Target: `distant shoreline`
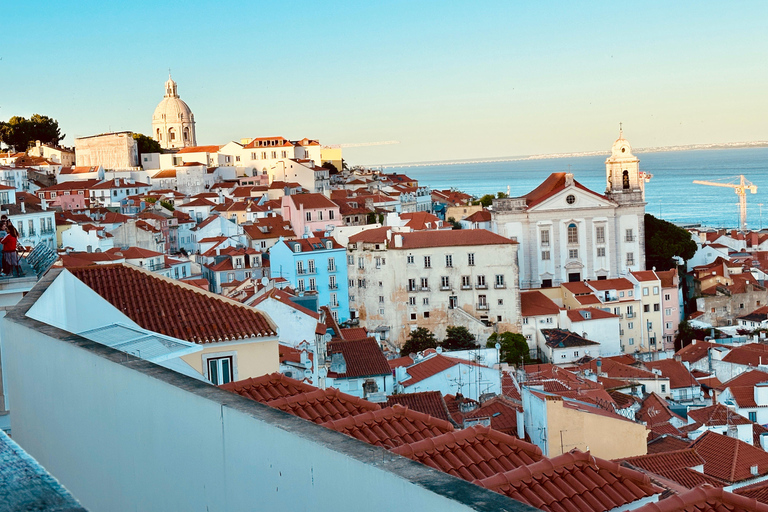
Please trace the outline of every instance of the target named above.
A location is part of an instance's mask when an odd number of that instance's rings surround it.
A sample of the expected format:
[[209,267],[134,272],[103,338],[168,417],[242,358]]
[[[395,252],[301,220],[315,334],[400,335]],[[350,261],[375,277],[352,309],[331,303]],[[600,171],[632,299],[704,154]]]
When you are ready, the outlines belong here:
[[[483,163],[554,159],[594,156],[609,155],[610,151],[596,151],[530,155],[524,156],[496,157],[487,158],[433,161],[408,162],[388,164],[369,165],[368,168],[397,168],[418,167]],[[680,151],[701,150],[734,149],[768,147],[768,141],[753,141],[751,142],[716,143],[637,148],[632,149],[636,153],[674,152]]]

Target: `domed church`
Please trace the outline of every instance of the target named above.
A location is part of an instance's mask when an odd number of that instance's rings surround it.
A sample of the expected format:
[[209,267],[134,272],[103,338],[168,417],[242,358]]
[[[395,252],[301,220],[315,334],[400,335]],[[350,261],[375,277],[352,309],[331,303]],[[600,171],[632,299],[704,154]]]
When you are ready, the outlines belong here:
[[178,149],[190,146],[196,146],[196,140],[194,116],[189,107],[178,95],[176,82],[172,80],[169,72],[169,78],[165,85],[165,96],[155,109],[152,122],[152,128],[153,138],[158,141],[163,149]]

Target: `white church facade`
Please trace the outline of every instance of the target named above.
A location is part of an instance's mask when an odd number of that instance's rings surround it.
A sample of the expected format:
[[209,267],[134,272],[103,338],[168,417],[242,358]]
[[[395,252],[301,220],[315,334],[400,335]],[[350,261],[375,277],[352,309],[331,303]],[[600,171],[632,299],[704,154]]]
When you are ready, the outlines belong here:
[[556,287],[565,282],[615,278],[645,268],[644,225],[645,205],[643,176],[639,168],[639,159],[632,154],[630,143],[621,135],[613,144],[611,155],[606,161],[606,194],[599,194],[582,185],[569,173],[553,173],[538,187],[522,197],[498,199],[493,201],[492,225],[495,232],[518,241],[520,245],[519,256],[520,288]]

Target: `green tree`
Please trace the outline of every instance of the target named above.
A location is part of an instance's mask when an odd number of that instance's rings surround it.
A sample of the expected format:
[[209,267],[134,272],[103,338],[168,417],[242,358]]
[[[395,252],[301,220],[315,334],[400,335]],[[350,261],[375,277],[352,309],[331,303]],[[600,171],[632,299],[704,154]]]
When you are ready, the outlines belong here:
[[462,229],[462,227],[460,223],[453,217],[448,217],[447,221],[450,225],[451,223],[452,229],[457,230]]
[[478,200],[472,203],[476,205],[481,205],[486,208],[492,205],[492,202],[495,197],[493,194],[485,194]]
[[[675,349],[678,350],[690,344],[695,340],[704,340],[705,337],[711,336],[712,332],[711,330],[697,328],[693,327],[687,320],[680,323],[678,327],[678,333],[675,339]],[[715,337],[717,337],[720,331],[715,330]]]
[[489,348],[495,348],[496,341],[501,345],[500,352],[501,360],[509,364],[516,365],[523,364],[530,359],[529,347],[525,338],[522,334],[507,332],[503,332],[499,334],[495,333],[490,335],[486,347]]
[[496,197],[500,199],[506,198],[510,197],[505,193],[500,191],[501,192],[498,192]]
[[659,270],[668,270],[676,267],[675,255],[687,261],[692,258],[696,251],[697,247],[689,232],[669,222],[656,218],[650,214],[645,213],[645,234],[646,268],[655,268]]
[[462,326],[448,326],[446,329],[446,336],[441,345],[445,350],[469,350],[477,348],[477,345],[475,336],[469,332],[467,328]]
[[160,201],[160,205],[170,211],[174,211],[175,209],[173,205],[170,202],[166,201]]
[[132,135],[138,147],[139,157],[143,154],[152,153],[157,153],[161,152],[161,147],[159,142],[150,137],[140,133],[133,133]]
[[322,164],[322,168],[328,169],[329,171],[329,175],[334,175],[339,174],[339,170],[338,169],[332,162],[328,161],[327,161]]
[[437,348],[437,341],[433,333],[427,329],[422,327],[419,327],[410,333],[408,338],[403,346],[401,350],[401,356],[406,356],[412,353],[417,353],[430,348]]
[[6,122],[0,122],[0,140],[7,146],[12,147],[17,151],[26,151],[28,147],[38,140],[42,143],[57,145],[64,136],[60,131],[59,126],[57,121],[45,115],[35,114],[29,119],[19,116],[13,116]]

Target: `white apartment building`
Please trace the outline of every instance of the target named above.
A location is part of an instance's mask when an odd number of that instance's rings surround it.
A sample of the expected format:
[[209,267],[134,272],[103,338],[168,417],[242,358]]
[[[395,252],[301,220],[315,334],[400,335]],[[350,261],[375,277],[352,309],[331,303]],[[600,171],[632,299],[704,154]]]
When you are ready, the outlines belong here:
[[494,200],[492,217],[493,231],[521,243],[520,262],[520,287],[524,289],[557,286],[564,282],[613,278],[635,271],[645,269],[644,224],[645,205],[643,177],[639,169],[639,160],[632,155],[629,143],[621,136],[613,144],[611,156],[606,160],[606,193],[602,195],[583,186],[569,173],[553,173],[538,187],[524,196]]
[[448,230],[396,233],[385,227],[365,231],[350,237],[347,250],[350,303],[350,314],[371,332],[378,332],[396,345],[402,345],[411,331],[419,327],[427,328],[440,339],[445,336],[446,327],[453,325],[467,327],[481,343],[495,330],[520,332],[520,299],[518,287],[517,243],[486,230],[453,231]]

